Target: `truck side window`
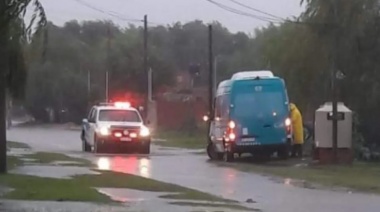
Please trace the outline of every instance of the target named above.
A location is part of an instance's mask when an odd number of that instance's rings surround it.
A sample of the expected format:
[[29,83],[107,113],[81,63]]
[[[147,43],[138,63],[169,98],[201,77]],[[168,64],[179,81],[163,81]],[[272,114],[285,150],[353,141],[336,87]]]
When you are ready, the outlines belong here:
[[95,109],[96,108],[92,108],[89,113],[87,119],[90,120],[91,118],[91,116],[93,112]]
[[221,98],[220,96],[216,98],[215,103],[215,118],[220,118],[221,116],[221,108],[222,110],[221,105]]
[[93,109],[90,115],[89,122],[94,122],[92,123],[96,122],[96,118],[97,110],[95,109]]

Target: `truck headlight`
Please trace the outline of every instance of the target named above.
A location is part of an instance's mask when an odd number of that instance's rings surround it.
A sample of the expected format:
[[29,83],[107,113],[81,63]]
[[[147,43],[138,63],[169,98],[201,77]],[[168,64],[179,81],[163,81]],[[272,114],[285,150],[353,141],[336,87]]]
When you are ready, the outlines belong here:
[[148,128],[144,126],[142,126],[140,130],[140,136],[142,137],[146,137],[150,136],[150,132],[149,128]]
[[102,127],[102,129],[101,127],[99,131],[100,135],[104,136],[108,136],[110,133],[110,131],[108,127]]

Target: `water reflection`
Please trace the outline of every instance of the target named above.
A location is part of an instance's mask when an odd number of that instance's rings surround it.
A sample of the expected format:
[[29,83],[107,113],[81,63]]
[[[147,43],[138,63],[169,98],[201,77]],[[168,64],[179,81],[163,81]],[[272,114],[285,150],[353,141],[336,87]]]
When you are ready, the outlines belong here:
[[236,183],[236,170],[229,168],[225,169],[224,168],[223,179],[224,183],[222,184],[224,185],[223,190],[224,190],[223,193],[230,195],[235,193]]
[[97,163],[98,167],[98,169],[103,171],[107,171],[111,170],[110,162],[108,158],[101,157],[103,158],[99,158]]
[[114,157],[103,157],[99,158],[97,162],[98,168],[99,170],[108,171],[112,171],[130,174],[139,175],[143,177],[150,178],[151,176],[151,169],[150,160],[147,158],[139,158],[135,156],[127,156],[125,157],[118,156]]

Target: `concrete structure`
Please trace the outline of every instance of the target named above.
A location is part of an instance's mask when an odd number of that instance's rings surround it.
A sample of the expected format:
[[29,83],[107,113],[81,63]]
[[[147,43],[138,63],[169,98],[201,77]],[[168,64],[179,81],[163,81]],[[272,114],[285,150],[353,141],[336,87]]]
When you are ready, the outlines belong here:
[[[333,150],[332,127],[332,103],[329,102],[322,106],[316,111],[315,116],[315,159],[319,160],[321,164],[322,163],[329,163],[333,162]],[[353,159],[352,146],[352,111],[346,107],[343,103],[338,103],[338,119],[339,117],[338,126],[338,158],[339,162],[344,163],[352,163]]]

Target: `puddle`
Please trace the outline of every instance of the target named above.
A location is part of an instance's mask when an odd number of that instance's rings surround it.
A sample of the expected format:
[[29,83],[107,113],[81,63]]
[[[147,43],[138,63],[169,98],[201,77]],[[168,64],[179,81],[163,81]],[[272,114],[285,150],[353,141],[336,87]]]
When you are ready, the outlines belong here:
[[83,163],[72,161],[55,161],[49,164],[53,165],[57,165],[57,166],[61,165],[65,166],[63,165],[73,165],[77,164],[78,165],[82,165]]
[[15,169],[11,171],[11,173],[16,174],[28,175],[32,176],[43,177],[51,178],[64,179],[70,179],[74,176],[79,175],[95,175],[100,174],[100,173],[92,171],[87,168],[82,167],[78,167],[72,166],[73,167],[52,166],[23,166]]
[[155,201],[160,201],[166,203],[168,203],[168,201],[164,201],[166,200],[161,198],[158,196],[175,194],[177,193],[159,192],[154,192],[142,191],[130,189],[105,188],[96,188],[99,192],[108,196],[113,200],[116,201],[125,203],[132,202],[136,202],[134,203],[148,201],[148,202]]
[[[141,191],[130,189],[99,188],[96,188],[99,192],[108,196],[113,200],[116,201],[128,204],[129,208],[138,209],[144,209],[144,211],[159,211],[157,210],[159,207],[160,211],[171,211],[175,212],[180,211],[191,211],[190,209],[198,208],[202,211],[248,211],[246,210],[235,210],[231,209],[229,205],[225,205],[225,207],[223,207],[225,203],[212,202],[206,201],[176,200],[159,198],[163,195],[177,194],[176,193],[162,192],[155,192]],[[245,208],[242,206],[236,205],[235,207]]]
[[21,158],[23,157],[19,158],[21,160],[25,162],[36,162],[37,160],[38,159],[26,158]]
[[0,186],[0,196],[2,196],[14,190],[14,189],[2,186]]
[[330,187],[322,185],[316,183],[312,183],[304,180],[295,179],[287,178],[273,177],[269,177],[269,179],[277,183],[283,184],[286,186],[291,186],[308,189],[315,189],[322,190],[335,191],[339,192],[352,193],[352,192],[350,189],[342,187]]

